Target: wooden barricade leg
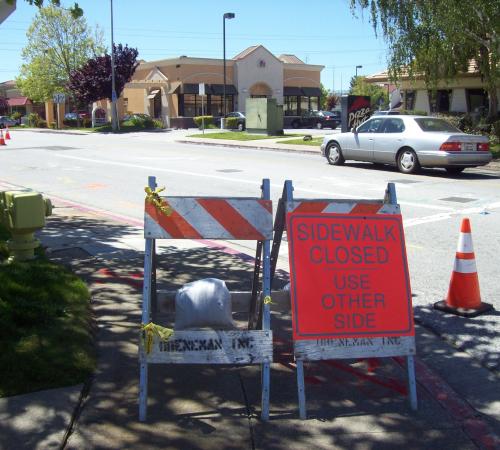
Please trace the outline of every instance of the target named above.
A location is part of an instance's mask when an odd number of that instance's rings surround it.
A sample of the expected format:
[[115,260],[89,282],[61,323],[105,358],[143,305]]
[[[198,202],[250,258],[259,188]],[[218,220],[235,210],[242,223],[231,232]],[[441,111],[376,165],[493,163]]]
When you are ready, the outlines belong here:
[[[142,324],[146,325],[150,322],[151,306],[151,295],[153,275],[153,270],[156,270],[153,266],[153,256],[155,245],[155,239],[145,238],[145,245],[144,268],[143,294],[142,315]],[[143,423],[147,417],[148,382],[148,366],[146,360],[145,360],[144,349],[140,350],[139,354],[140,358],[140,373],[139,396],[139,420]],[[154,190],[156,186],[156,178],[150,176],[148,179],[148,186]],[[154,273],[154,278],[156,278],[156,273]]]
[[408,355],[407,358],[408,382],[409,393],[410,405],[412,410],[416,411],[418,407],[417,397],[416,382],[415,372],[414,359],[414,355]]
[[307,418],[306,401],[305,390],[304,375],[303,360],[299,359],[296,362],[297,381],[298,395],[299,411],[299,415],[300,419],[304,420]]
[[[262,400],[261,419],[266,422],[269,418],[270,380],[270,362],[266,362],[262,364]],[[270,262],[270,240],[265,240],[263,243],[263,259],[262,263],[263,277],[263,298],[270,298],[271,293]],[[270,304],[264,300],[262,303],[262,329],[266,331],[270,330]],[[270,199],[270,184],[269,179],[264,179],[262,187],[264,199]]]

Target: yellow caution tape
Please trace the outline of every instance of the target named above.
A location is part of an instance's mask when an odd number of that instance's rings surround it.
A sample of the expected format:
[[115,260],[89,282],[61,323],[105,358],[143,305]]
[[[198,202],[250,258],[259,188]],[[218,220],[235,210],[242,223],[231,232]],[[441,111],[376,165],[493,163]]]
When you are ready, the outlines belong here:
[[154,205],[157,210],[164,214],[168,216],[172,214],[172,208],[164,204],[160,197],[160,193],[166,189],[164,188],[157,188],[154,190],[149,187],[145,187],[146,197],[146,201]]
[[163,327],[152,322],[151,322],[146,325],[141,324],[141,334],[143,347],[145,348],[147,354],[151,353],[153,344],[154,336],[165,342],[168,341],[174,332],[174,330],[169,328]]
[[265,305],[270,304],[275,304],[272,301],[271,296],[266,296],[265,298],[264,296],[264,300],[263,302]]

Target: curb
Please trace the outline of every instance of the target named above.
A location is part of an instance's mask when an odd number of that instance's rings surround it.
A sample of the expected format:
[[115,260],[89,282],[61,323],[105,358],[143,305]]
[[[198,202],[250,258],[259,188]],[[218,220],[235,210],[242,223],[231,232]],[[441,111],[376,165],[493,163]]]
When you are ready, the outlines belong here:
[[253,144],[248,144],[250,145],[232,143],[222,142],[222,143],[203,140],[198,141],[182,139],[180,140],[176,140],[175,142],[184,144],[205,145],[209,144],[223,147],[244,149],[267,150],[292,153],[313,154],[321,155],[319,148],[317,149],[314,147],[310,149],[304,148],[297,146],[297,148],[290,145],[287,147],[278,147],[264,146]]

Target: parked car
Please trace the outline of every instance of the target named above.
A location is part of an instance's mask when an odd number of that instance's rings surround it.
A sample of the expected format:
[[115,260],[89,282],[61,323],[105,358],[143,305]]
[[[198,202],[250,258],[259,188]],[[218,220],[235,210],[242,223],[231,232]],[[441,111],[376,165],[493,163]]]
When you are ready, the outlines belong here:
[[7,126],[14,126],[18,124],[19,123],[15,120],[7,116],[0,116],[0,128],[4,128]]
[[245,115],[241,112],[231,112],[226,115],[227,118],[233,117],[237,118],[237,127],[236,127],[239,131],[243,131],[246,127],[246,119]]
[[396,165],[402,173],[417,173],[421,167],[444,167],[449,173],[457,174],[467,168],[485,165],[491,161],[492,155],[489,149],[489,141],[486,136],[470,135],[462,132],[443,119],[425,116],[400,115],[396,117],[380,116],[373,116],[350,132],[325,136],[321,148],[322,153],[331,165],[341,165],[346,160],[353,160]]
[[66,120],[75,120],[75,122],[78,118],[78,114],[75,112],[68,112],[70,113],[65,113],[64,118]]
[[292,127],[296,129],[302,127],[308,127],[310,128],[315,127],[319,129],[328,128],[335,129],[341,122],[340,116],[338,112],[334,111],[323,111],[311,110],[303,113],[301,117],[293,120],[291,123]]

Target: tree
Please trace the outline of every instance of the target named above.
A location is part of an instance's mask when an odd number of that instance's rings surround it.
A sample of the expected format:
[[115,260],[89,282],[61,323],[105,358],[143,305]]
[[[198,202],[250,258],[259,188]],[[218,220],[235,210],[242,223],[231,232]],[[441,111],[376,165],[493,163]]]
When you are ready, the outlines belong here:
[[8,110],[8,106],[7,99],[4,97],[0,95],[0,114],[6,114],[7,110]]
[[[112,88],[111,56],[107,54],[106,55],[93,58],[88,60],[82,67],[71,72],[67,87],[79,102],[86,104],[105,98],[111,100]],[[126,83],[129,82],[138,64],[137,59],[138,53],[137,49],[124,47],[120,44],[114,46],[115,72],[115,90],[118,97],[123,90]]]
[[373,109],[377,109],[381,106],[385,107],[388,105],[389,97],[387,91],[383,87],[366,82],[366,77],[362,76],[354,76],[351,80],[350,85],[350,89],[349,93],[353,95],[357,95],[370,96],[371,108]]
[[332,93],[330,94],[329,94],[326,100],[326,109],[331,111],[332,110],[338,105],[340,105],[340,97],[337,95],[333,93]]
[[83,17],[74,20],[69,11],[52,6],[40,9],[27,32],[28,43],[22,52],[22,57],[25,62],[21,67],[20,75],[16,80],[17,85],[25,95],[36,101],[44,101],[51,98],[55,92],[64,92],[71,71],[83,65],[90,57],[104,53],[105,49],[102,43],[102,34],[99,29],[92,31]]
[[320,99],[320,103],[319,107],[321,110],[325,110],[326,109],[327,99],[329,95],[329,92],[327,88],[321,83],[320,82],[321,95]]
[[351,0],[351,10],[354,14],[357,6],[371,11],[371,21],[376,33],[380,26],[390,48],[389,72],[393,80],[408,72],[410,77],[422,76],[429,87],[435,87],[439,80],[452,80],[461,72],[466,72],[470,62],[475,61],[476,67],[484,82],[489,99],[489,117],[494,118],[498,112],[497,86],[500,79],[500,2],[488,0],[470,0],[466,1],[446,0],[411,0],[406,1],[394,0]]
[[[83,16],[83,10],[79,7],[78,3],[75,2],[73,6],[69,8],[68,9],[68,10],[75,19],[80,17]],[[30,5],[34,5],[40,8],[43,6],[44,0],[26,0]],[[55,6],[60,7],[60,0],[50,0],[50,3],[54,5]],[[13,5],[15,0],[6,0],[8,4],[9,4]]]

